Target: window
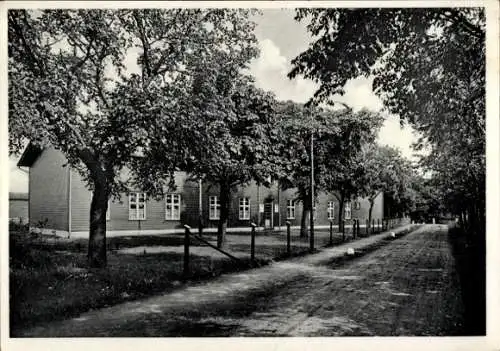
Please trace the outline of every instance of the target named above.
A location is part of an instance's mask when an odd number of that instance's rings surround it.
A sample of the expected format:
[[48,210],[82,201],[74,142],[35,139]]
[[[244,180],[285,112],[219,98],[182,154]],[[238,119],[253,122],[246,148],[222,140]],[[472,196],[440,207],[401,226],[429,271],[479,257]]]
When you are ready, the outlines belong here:
[[335,205],[334,201],[329,201],[328,204],[328,219],[332,219],[331,220],[335,219]]
[[249,198],[240,198],[239,201],[239,219],[242,220],[249,220],[250,218],[250,207]]
[[209,199],[209,219],[212,220],[216,220],[220,219],[220,204],[219,200],[217,196],[210,196]]
[[295,217],[295,201],[293,200],[287,200],[287,219],[294,219]]
[[358,201],[357,200],[354,204],[354,208],[355,210],[359,210],[361,206],[360,207],[360,202]]
[[344,219],[346,220],[350,220],[351,218],[351,204],[350,202],[346,202],[345,206]]
[[168,220],[180,220],[180,213],[181,195],[179,194],[167,194],[165,198],[165,219]]
[[146,193],[133,192],[129,194],[129,220],[146,220]]

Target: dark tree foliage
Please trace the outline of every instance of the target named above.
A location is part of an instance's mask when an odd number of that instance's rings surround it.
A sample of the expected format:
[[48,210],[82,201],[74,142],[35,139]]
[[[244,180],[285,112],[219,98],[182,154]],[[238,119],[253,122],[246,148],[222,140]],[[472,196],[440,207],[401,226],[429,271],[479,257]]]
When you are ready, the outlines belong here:
[[[166,179],[174,172],[186,151],[180,147],[184,137],[177,128],[182,99],[193,68],[199,60],[210,60],[221,52],[230,54],[236,50],[248,50],[248,46],[238,44],[254,40],[252,22],[248,21],[250,10],[192,9],[137,9],[115,10],[8,10],[9,99],[9,146],[11,152],[18,153],[27,140],[40,147],[53,147],[63,152],[72,168],[77,169],[93,191],[90,214],[89,237],[89,266],[103,268],[106,264],[106,213],[109,196],[125,191],[136,179],[133,173],[142,164],[140,152],[149,157],[151,146],[160,142],[168,144],[160,155],[169,172],[162,172]],[[152,122],[160,119],[164,121],[154,139],[150,133]],[[132,173],[126,180],[122,171],[128,168]],[[137,71],[131,70],[131,62],[137,63]],[[150,172],[148,179],[160,175]],[[129,56],[134,49],[139,56]]]
[[[314,160],[314,193],[316,197],[320,190],[332,192],[340,199],[342,209],[343,202],[349,200],[360,192],[362,188],[358,180],[358,170],[364,166],[355,160],[365,142],[373,142],[382,123],[382,118],[379,114],[364,110],[355,113],[348,107],[338,110],[315,107],[308,107],[288,101],[279,105],[280,127],[282,135],[281,183],[283,187],[297,188],[297,199],[303,203],[303,212],[301,226],[301,236],[307,236],[307,216],[313,207],[311,203],[311,150],[310,146],[311,134],[314,138],[313,144]],[[343,214],[339,209],[339,217]]]
[[430,170],[435,182],[441,189],[442,199],[452,212],[464,216],[471,232],[484,233],[485,217],[485,16],[483,8],[443,8],[401,9],[394,8],[332,9],[297,9],[296,20],[308,22],[307,28],[314,37],[314,41],[307,50],[294,59],[290,77],[302,75],[321,84],[311,102],[328,101],[336,94],[342,94],[345,83],[350,79],[360,76],[374,76],[373,87],[376,94],[381,98],[389,112],[400,115],[402,123],[408,121],[423,136],[416,146],[421,149],[424,145],[432,150],[422,163]]

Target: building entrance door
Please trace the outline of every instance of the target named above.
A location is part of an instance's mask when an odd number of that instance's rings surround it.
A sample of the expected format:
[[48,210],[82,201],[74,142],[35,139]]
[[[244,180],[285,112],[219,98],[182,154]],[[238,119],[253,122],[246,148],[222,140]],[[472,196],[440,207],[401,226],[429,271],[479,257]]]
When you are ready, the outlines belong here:
[[264,220],[264,227],[267,229],[272,229],[274,224],[273,221],[273,201],[268,201],[264,203],[264,212],[263,216]]

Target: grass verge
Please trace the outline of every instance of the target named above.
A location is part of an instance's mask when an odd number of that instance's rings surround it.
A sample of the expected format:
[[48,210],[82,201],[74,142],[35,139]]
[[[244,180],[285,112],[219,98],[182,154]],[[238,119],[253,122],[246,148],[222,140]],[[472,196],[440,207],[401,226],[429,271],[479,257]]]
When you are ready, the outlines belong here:
[[[124,254],[112,252],[108,255],[108,268],[96,270],[87,268],[86,253],[77,249],[76,243],[69,243],[66,247],[63,243],[43,245],[43,241],[19,240],[18,236],[10,235],[10,320],[11,334],[15,336],[16,331],[41,323],[75,317],[83,312],[169,291],[186,284],[183,278],[183,257],[182,253]],[[224,273],[240,271],[251,266],[250,259],[242,258],[239,264],[223,257],[201,256],[191,254],[191,272],[190,281],[205,280]],[[257,264],[265,265],[268,261],[257,258]]]
[[[183,276],[182,235],[114,237],[108,239],[108,265],[106,269],[95,270],[87,268],[86,255],[87,241],[82,239],[69,241],[52,237],[28,234],[22,231],[12,231],[9,236],[10,240],[10,321],[11,335],[15,336],[17,331],[47,322],[75,317],[84,312],[171,291],[180,287],[186,283]],[[256,260],[252,265],[249,255],[250,249],[249,236],[236,235],[228,237],[228,248],[231,253],[239,253],[240,265],[223,256],[191,253],[190,265],[191,271],[190,281],[206,280],[224,273],[237,272],[253,266],[262,266],[271,262],[309,254],[308,238],[292,237],[292,254],[286,253],[286,235],[274,233],[267,235],[257,235]],[[149,252],[149,249],[139,250],[133,254],[125,253],[125,249],[144,247],[177,247],[177,252]],[[329,243],[329,232],[318,231],[316,248],[323,247]],[[333,245],[342,243],[341,234],[335,233]],[[203,236],[210,241],[214,240],[215,236]],[[194,240],[192,246],[204,246]]]

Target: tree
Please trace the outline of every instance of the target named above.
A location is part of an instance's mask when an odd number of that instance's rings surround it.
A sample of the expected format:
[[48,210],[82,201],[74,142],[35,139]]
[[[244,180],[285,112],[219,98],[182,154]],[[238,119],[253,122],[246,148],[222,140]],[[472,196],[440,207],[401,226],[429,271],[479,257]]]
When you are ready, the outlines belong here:
[[[178,104],[177,97],[181,92],[184,69],[192,62],[210,55],[214,48],[218,48],[231,39],[234,32],[244,32],[247,28],[240,29],[233,25],[242,16],[246,16],[245,11],[212,9],[178,9],[172,10],[142,9],[138,10],[48,10],[40,11],[10,10],[8,14],[9,94],[9,144],[11,152],[19,152],[26,138],[40,147],[53,147],[64,152],[70,166],[78,170],[93,192],[90,215],[88,260],[91,267],[104,267],[106,263],[106,224],[105,215],[109,197],[126,191],[134,176],[127,181],[120,178],[121,171],[127,167],[132,171],[139,160],[133,156],[142,149],[148,151],[151,139],[148,133],[152,121],[160,118],[170,121],[164,126],[174,126]],[[176,141],[183,136],[166,127],[162,135],[172,146],[161,156],[173,172],[183,153],[177,147]],[[133,50],[139,51],[136,60],[137,68],[126,62],[134,62]]]
[[324,140],[329,135],[334,135],[338,132],[334,126],[329,129],[325,127],[330,119],[320,108],[306,108],[301,104],[290,101],[279,104],[278,111],[280,126],[279,128],[281,141],[280,145],[282,157],[279,164],[283,172],[280,176],[280,186],[285,189],[290,188],[297,188],[297,194],[296,200],[302,202],[302,209],[300,237],[308,237],[307,222],[308,217],[313,208],[312,200],[311,173],[311,138],[314,132],[316,132],[314,145],[315,149],[314,176],[314,195],[321,189],[321,183],[320,179],[321,175],[320,168],[325,156]]
[[365,145],[374,143],[377,134],[382,124],[383,120],[381,115],[367,110],[363,110],[359,113],[351,117],[353,120],[342,128],[343,133],[341,134],[339,143],[340,147],[338,154],[334,157],[330,159],[331,163],[325,171],[325,177],[326,189],[332,192],[336,197],[339,202],[338,214],[339,226],[343,225],[344,209],[345,203],[362,194],[364,184],[363,183],[367,165],[364,161],[362,150]]
[[[199,178],[219,186],[220,200],[220,215],[218,226],[217,247],[223,247],[225,243],[225,235],[229,216],[231,195],[237,186],[241,186],[253,180],[257,182],[266,184],[268,178],[274,176],[276,171],[275,163],[271,160],[277,156],[273,145],[276,140],[276,131],[274,127],[274,97],[256,88],[244,77],[223,77],[220,72],[216,76],[216,81],[222,79],[232,86],[221,91],[216,82],[214,94],[196,95],[193,100],[193,111],[191,115],[197,125],[193,130],[192,138],[187,139],[196,141],[191,150],[185,169]],[[212,90],[213,85],[208,82],[207,89]]]
[[237,186],[243,185],[253,180],[263,183],[274,173],[273,158],[277,157],[273,144],[276,139],[277,131],[274,127],[274,97],[255,87],[246,69],[251,59],[257,56],[256,39],[252,32],[254,24],[246,18],[241,18],[234,22],[237,29],[231,36],[231,41],[213,51],[211,57],[202,57],[192,61],[182,85],[185,89],[180,98],[176,126],[169,126],[169,120],[157,119],[152,124],[149,132],[154,140],[138,168],[145,174],[153,173],[157,175],[146,187],[160,193],[165,184],[158,184],[158,179],[163,179],[170,171],[170,164],[164,162],[162,155],[171,146],[161,135],[164,129],[174,128],[177,135],[183,135],[176,142],[184,157],[178,168],[187,172],[193,177],[219,186],[220,216],[218,226],[217,247],[223,247],[225,243],[225,236],[231,201],[231,194]]
[[347,196],[354,195],[357,184],[354,176],[351,172],[358,164],[352,161],[364,142],[373,140],[382,122],[381,116],[366,110],[354,112],[349,107],[339,110],[307,107],[287,101],[280,108],[282,137],[282,168],[284,172],[281,180],[284,187],[297,187],[297,199],[303,203],[303,211],[301,225],[301,236],[307,236],[307,216],[313,208],[311,192],[311,161],[310,138],[314,132],[314,193],[323,190],[340,193],[339,201],[343,201]]
[[[484,187],[485,167],[485,21],[484,9],[479,8],[385,9],[298,9],[296,15],[297,20],[308,21],[308,30],[316,39],[308,49],[292,61],[293,68],[289,76],[303,75],[321,84],[312,101],[327,101],[336,94],[342,94],[344,85],[348,80],[362,75],[373,77],[374,92],[381,98],[389,112],[399,114],[402,120],[410,122],[423,136],[419,146],[426,144],[433,150],[424,163],[436,174],[442,174],[440,183],[445,193],[461,196],[462,201],[471,204],[467,210],[479,223],[479,227],[484,227],[485,199]],[[457,172],[445,174],[447,170],[453,169]],[[440,161],[454,159],[445,163]]]
[[388,146],[382,146],[374,144],[366,144],[362,154],[362,162],[364,165],[364,170],[360,182],[362,185],[361,195],[367,197],[370,204],[368,216],[369,227],[372,219],[372,212],[375,199],[381,194],[386,194],[392,198],[393,202],[401,203],[409,187],[409,178],[411,175],[411,167],[408,161],[402,157],[398,150]]
[[412,219],[421,222],[441,215],[446,207],[442,201],[443,195],[441,192],[441,188],[436,184],[434,179],[430,178],[425,178],[421,175],[415,174],[411,181],[411,190],[414,194],[413,205],[410,211],[410,215]]

